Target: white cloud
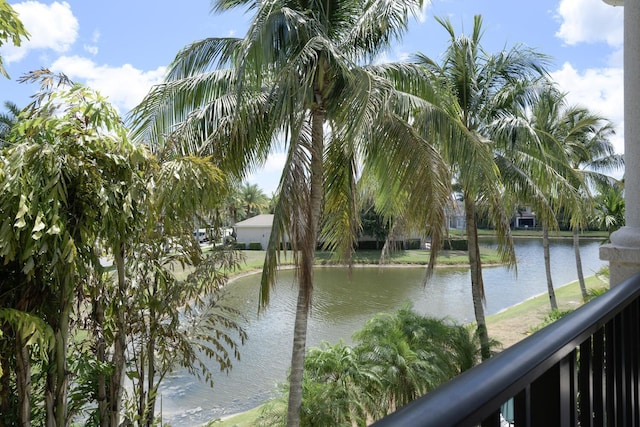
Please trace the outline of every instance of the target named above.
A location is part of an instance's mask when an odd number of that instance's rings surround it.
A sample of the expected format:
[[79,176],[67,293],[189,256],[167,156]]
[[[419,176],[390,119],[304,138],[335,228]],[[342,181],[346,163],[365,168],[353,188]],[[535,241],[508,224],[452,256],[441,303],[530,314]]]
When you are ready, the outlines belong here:
[[85,44],[84,46],[83,44],[83,49],[88,53],[89,53],[94,56],[98,54],[98,47],[93,45],[89,45]]
[[91,40],[93,43],[97,43],[99,41],[101,34],[98,30],[94,30]]
[[78,21],[71,11],[70,5],[66,2],[55,2],[47,5],[33,0],[12,5],[30,35],[29,40],[25,40],[19,48],[9,45],[3,47],[2,54],[7,62],[17,62],[24,58],[32,49],[50,49],[60,53],[67,52],[77,39],[79,26]]
[[557,12],[561,25],[556,35],[569,45],[574,45],[581,42],[604,42],[614,47],[621,47],[623,40],[623,8],[610,6],[599,0],[561,0]]
[[98,54],[99,49],[97,45],[101,35],[99,31],[95,30],[92,35],[91,38],[91,43],[93,44],[84,44],[83,47],[84,50],[94,56]]
[[62,72],[75,81],[81,82],[98,91],[103,95],[108,97],[110,102],[120,111],[125,113],[138,104],[148,92],[152,86],[161,82],[164,77],[166,68],[162,67],[148,71],[139,70],[128,64],[117,67],[105,65],[98,65],[89,59],[77,56],[62,56],[52,64],[51,70],[55,72]]
[[611,121],[616,129],[616,134],[612,140],[617,152],[622,153],[624,149],[624,103],[623,72],[622,68],[588,69],[583,72],[578,71],[570,63],[565,63],[561,69],[552,73],[553,80],[557,82],[562,91],[566,92],[570,104],[577,104],[588,108],[593,112],[601,115]]
[[247,177],[246,181],[252,184],[256,184],[269,196],[277,190],[284,166],[286,162],[287,154],[283,152],[272,152],[268,157],[264,165],[256,171]]

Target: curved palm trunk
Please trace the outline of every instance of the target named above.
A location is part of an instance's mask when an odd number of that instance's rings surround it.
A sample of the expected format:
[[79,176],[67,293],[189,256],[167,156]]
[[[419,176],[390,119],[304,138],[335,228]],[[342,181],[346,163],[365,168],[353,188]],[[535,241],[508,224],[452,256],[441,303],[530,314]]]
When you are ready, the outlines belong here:
[[481,262],[477,231],[477,224],[475,208],[475,204],[472,198],[466,193],[464,200],[465,206],[466,227],[468,240],[468,255],[471,273],[472,296],[474,308],[474,312],[477,325],[478,335],[480,339],[482,360],[485,360],[491,357],[490,344],[484,310],[484,291]]
[[588,296],[583,271],[581,257],[580,249],[579,232],[577,228],[574,228],[573,233],[573,244],[576,262],[576,266],[579,284],[583,300],[586,300]]
[[550,256],[549,241],[548,228],[546,224],[547,223],[543,223],[543,246],[544,260],[547,283],[549,297],[550,301],[551,309],[556,311],[558,308],[554,288],[551,275]]
[[323,188],[323,129],[325,114],[323,108],[315,108],[312,112],[312,141],[311,166],[310,203],[306,211],[308,228],[304,237],[299,272],[299,289],[295,320],[291,366],[287,419],[287,427],[295,427],[300,426],[300,414],[302,403],[302,385],[307,333],[307,324],[311,305],[313,286],[313,267],[317,242],[318,227],[321,213]]

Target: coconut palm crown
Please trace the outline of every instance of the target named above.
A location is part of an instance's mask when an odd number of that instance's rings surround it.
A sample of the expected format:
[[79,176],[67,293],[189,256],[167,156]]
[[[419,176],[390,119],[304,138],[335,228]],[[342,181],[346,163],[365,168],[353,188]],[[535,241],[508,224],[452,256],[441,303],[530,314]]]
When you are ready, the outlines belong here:
[[356,181],[363,168],[377,175],[382,192],[403,192],[413,187],[412,205],[426,214],[422,220],[425,226],[432,223],[433,239],[438,240],[444,216],[444,207],[449,199],[448,171],[436,150],[411,127],[399,110],[412,107],[387,79],[364,66],[406,31],[410,16],[420,13],[422,0],[385,1],[333,0],[320,2],[295,0],[241,1],[216,0],[212,3],[214,11],[221,12],[238,7],[248,8],[254,15],[244,38],[210,38],[190,44],[178,54],[171,66],[166,81],[153,89],[131,115],[136,137],[152,144],[172,144],[184,154],[211,155],[224,171],[239,179],[261,164],[273,149],[285,149],[287,157],[278,189],[271,238],[264,265],[261,290],[261,307],[268,305],[281,247],[289,240],[296,263],[299,294],[296,315],[290,383],[288,425],[299,425],[299,417],[307,322],[313,289],[313,261],[318,240],[345,260],[349,259],[359,227],[356,200]]

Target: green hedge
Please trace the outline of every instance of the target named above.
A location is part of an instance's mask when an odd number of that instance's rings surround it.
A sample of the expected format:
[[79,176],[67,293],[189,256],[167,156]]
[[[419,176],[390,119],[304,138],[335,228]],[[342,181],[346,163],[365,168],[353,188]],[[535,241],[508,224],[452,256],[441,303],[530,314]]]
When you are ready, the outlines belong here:
[[409,250],[416,250],[421,249],[421,240],[419,239],[408,239],[406,242],[406,248]]
[[445,240],[443,243],[443,250],[455,250],[468,251],[468,240],[466,239],[453,239],[449,240]]
[[234,247],[234,249],[239,250],[245,250],[246,248],[246,243],[242,242],[235,242]]
[[248,246],[248,249],[251,250],[262,250],[262,244],[259,242],[250,242]]

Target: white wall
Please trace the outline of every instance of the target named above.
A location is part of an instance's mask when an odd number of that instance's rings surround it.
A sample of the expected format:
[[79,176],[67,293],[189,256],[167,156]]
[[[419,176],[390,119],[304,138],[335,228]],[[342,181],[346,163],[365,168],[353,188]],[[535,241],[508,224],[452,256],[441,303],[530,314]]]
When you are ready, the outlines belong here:
[[239,227],[235,230],[237,235],[236,238],[237,242],[241,242],[246,244],[248,249],[248,244],[252,242],[260,242],[263,250],[266,250],[270,237],[271,227],[255,227],[247,228],[243,227]]

